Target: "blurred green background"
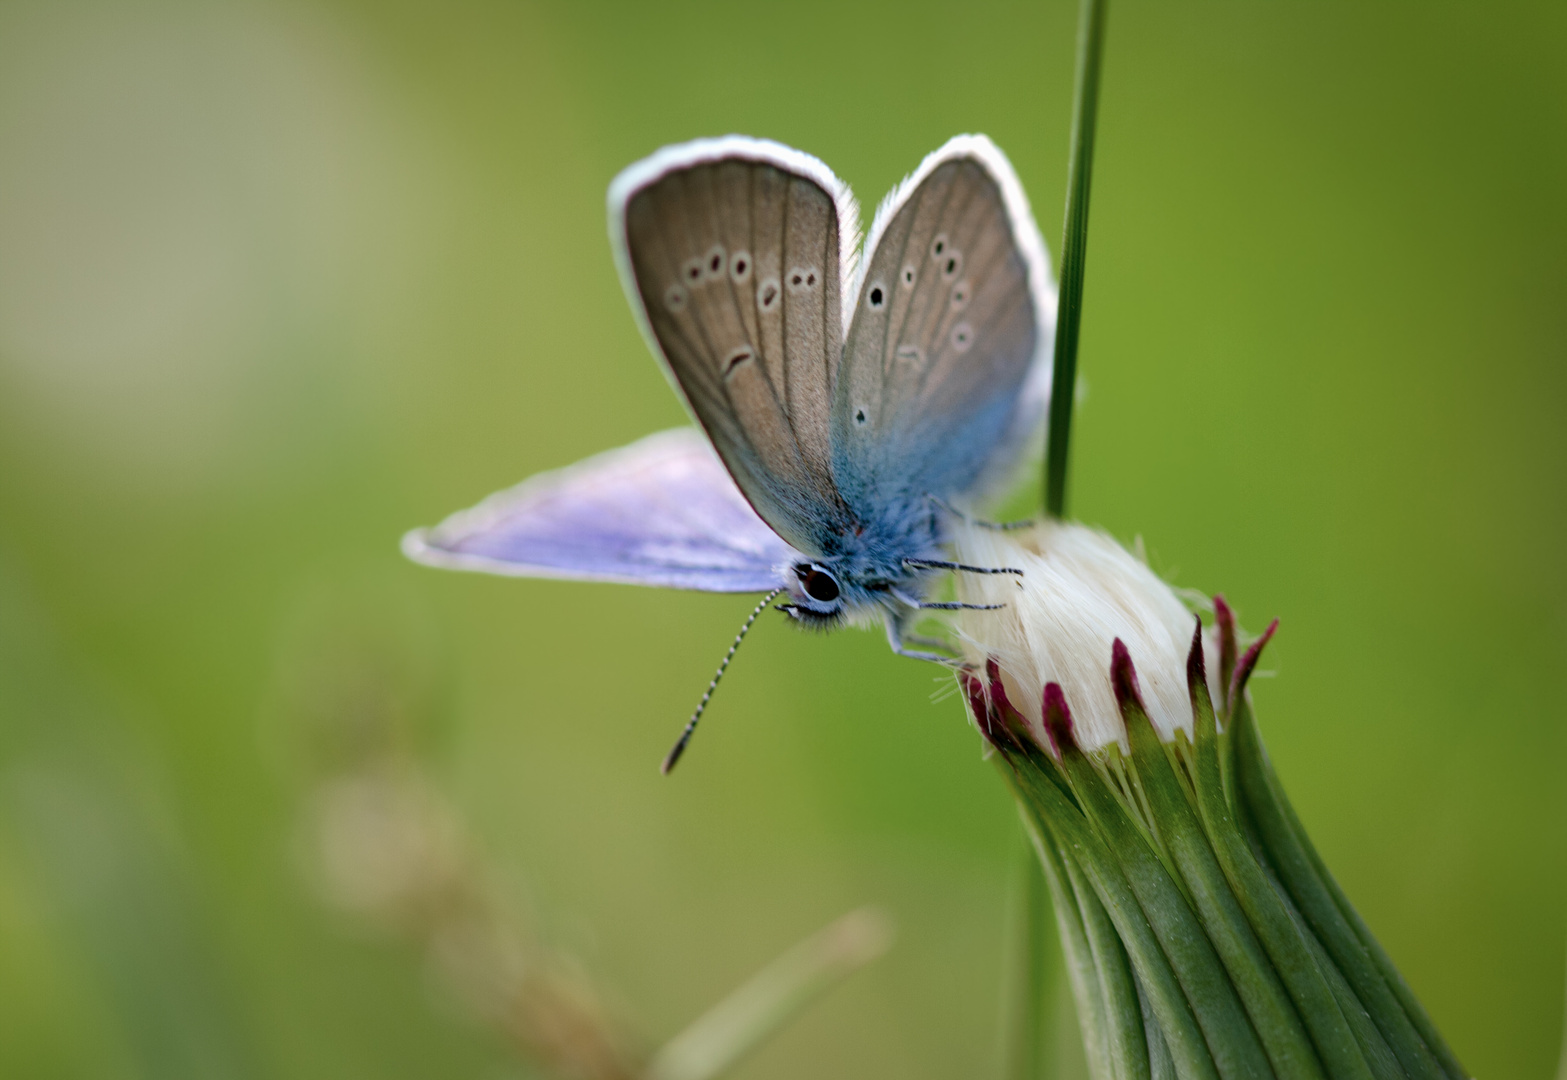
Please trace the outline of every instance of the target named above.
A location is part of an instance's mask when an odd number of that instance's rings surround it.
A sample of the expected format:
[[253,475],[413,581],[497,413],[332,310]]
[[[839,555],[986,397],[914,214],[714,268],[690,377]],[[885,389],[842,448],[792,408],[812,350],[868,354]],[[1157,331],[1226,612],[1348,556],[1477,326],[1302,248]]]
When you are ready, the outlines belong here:
[[[529,1073],[432,980],[420,951],[319,903],[303,838],[324,756],[309,719],[370,688],[536,933],[576,959],[642,1038],[664,1039],[789,943],[857,903],[882,902],[900,924],[897,947],[749,1061],[743,1077],[994,1076],[1016,826],[1003,789],[936,673],[890,655],[878,633],[807,637],[765,618],[730,674],[691,756],[670,780],[655,768],[752,600],[442,574],[403,563],[397,537],[528,475],[683,421],[625,307],[604,236],[603,191],[616,170],[664,143],[733,130],[776,138],[819,155],[854,186],[867,209],[924,154],[958,131],[986,131],[1010,154],[1058,251],[1069,117],[1075,4],[647,4],[0,0],[0,1075],[19,1077],[520,1077]],[[1567,572],[1567,8],[1560,3],[1116,3],[1109,28],[1071,498],[1077,515],[1147,544],[1153,565],[1178,585],[1226,593],[1251,629],[1284,620],[1257,703],[1274,758],[1323,854],[1470,1068],[1487,1077],[1548,1077],[1559,1048],[1567,919]]]

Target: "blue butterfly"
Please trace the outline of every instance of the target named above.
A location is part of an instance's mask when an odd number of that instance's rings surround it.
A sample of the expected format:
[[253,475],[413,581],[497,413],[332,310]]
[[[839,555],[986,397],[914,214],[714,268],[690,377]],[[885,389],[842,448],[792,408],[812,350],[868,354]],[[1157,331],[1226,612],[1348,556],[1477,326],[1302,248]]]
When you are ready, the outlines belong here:
[[[921,610],[956,606],[927,600],[935,575],[947,570],[1005,571],[957,566],[944,558],[951,519],[1006,483],[1041,422],[1048,396],[1056,298],[1045,248],[1016,175],[1000,150],[985,136],[958,136],[930,156],[881,203],[860,262],[857,206],[848,188],[818,159],[773,142],[734,136],[667,147],[621,172],[608,189],[610,236],[622,282],[641,329],[706,437],[690,428],[665,432],[528,481],[403,539],[405,554],[429,565],[512,575],[631,583],[718,592],[767,592],[746,626],[781,592],[789,595],[781,608],[806,628],[882,619],[895,652],[924,659],[944,658],[909,648],[908,629]],[[665,767],[677,759],[713,688],[712,684]]]

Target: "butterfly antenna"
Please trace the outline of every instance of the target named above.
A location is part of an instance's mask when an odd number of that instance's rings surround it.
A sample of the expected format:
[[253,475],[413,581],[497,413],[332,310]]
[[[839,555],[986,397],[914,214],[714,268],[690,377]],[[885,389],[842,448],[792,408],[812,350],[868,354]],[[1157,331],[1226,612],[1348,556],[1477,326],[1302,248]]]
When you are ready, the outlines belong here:
[[661,772],[666,775],[671,771],[683,754],[699,721],[710,701],[721,679],[749,630],[760,615],[784,589],[778,588],[767,594],[750,614],[740,629],[681,734],[661,765]]

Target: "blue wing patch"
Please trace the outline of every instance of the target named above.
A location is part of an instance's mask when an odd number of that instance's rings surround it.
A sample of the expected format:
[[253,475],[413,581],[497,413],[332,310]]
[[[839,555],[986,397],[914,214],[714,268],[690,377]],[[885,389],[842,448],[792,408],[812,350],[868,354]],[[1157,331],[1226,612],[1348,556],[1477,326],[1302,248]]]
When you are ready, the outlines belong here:
[[692,427],[659,433],[559,470],[537,475],[429,528],[409,532],[401,543],[406,556],[430,566],[516,576],[625,583],[725,593],[763,592],[780,586],[782,569],[802,558],[753,511],[703,435]]

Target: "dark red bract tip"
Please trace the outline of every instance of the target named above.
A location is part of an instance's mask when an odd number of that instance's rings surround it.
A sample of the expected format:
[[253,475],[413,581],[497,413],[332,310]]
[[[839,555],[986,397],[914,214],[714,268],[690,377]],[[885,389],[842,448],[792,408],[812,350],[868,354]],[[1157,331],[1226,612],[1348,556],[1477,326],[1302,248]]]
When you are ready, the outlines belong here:
[[1263,649],[1271,639],[1280,623],[1276,617],[1260,637],[1250,646],[1240,660],[1233,674],[1230,690],[1230,698],[1233,703],[1245,688]]
[[1145,712],[1141,699],[1135,667],[1125,644],[1119,637],[1113,641],[1112,652],[1111,676],[1112,686],[1118,703],[1123,710],[1130,704]]
[[1044,689],[1042,699],[1042,709],[1045,731],[1052,753],[1059,760],[1066,748],[1076,746],[1072,716],[1061,686],[1055,682],[1049,682]]
[[997,725],[992,703],[986,693],[986,682],[971,671],[966,670],[959,673],[960,683],[972,716],[982,735],[993,745],[997,742]]
[[1221,686],[1227,690],[1235,667],[1237,651],[1236,630],[1236,622],[1233,611],[1220,593],[1214,597],[1215,616],[1219,639],[1219,657]]
[[1195,627],[1187,661],[1187,671],[1189,683],[1206,683],[1205,661],[1203,643],[1203,629],[1200,617],[1195,619]]

